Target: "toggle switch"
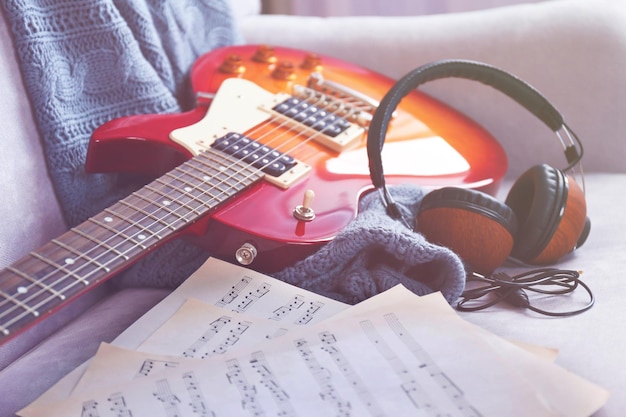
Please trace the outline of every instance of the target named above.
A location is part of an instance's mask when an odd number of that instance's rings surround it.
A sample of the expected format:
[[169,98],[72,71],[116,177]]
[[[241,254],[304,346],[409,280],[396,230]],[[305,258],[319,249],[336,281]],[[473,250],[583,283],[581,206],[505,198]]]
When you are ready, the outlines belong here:
[[302,204],[295,207],[293,211],[293,214],[296,219],[303,221],[312,221],[315,217],[315,211],[311,208],[311,204],[315,195],[314,191],[309,189],[305,192]]

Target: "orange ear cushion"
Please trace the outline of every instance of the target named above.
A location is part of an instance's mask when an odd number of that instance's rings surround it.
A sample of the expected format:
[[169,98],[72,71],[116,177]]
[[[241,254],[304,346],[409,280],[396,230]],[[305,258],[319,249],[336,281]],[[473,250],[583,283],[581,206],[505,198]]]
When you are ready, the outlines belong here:
[[512,210],[507,206],[488,195],[473,190],[449,187],[434,191],[426,195],[420,204],[420,208],[417,218],[417,229],[429,241],[449,248],[456,253],[477,272],[485,275],[490,273],[504,262],[509,255],[514,243],[514,237],[517,231],[517,221]]
[[513,185],[507,197],[505,202],[516,214],[520,227],[512,253],[515,258],[534,264],[547,264],[552,263],[576,248],[587,224],[585,199],[582,191],[573,179],[568,179],[561,171],[546,164],[542,164],[534,167],[525,172]]

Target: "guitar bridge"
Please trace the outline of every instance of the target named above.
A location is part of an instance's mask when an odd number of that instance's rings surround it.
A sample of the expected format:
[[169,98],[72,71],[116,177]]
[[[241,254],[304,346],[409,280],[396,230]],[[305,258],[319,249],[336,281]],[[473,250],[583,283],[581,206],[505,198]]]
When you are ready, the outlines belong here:
[[356,99],[347,100],[345,95],[341,96],[334,94],[326,94],[308,87],[295,84],[293,96],[288,96],[273,107],[264,109],[293,123],[297,128],[311,131],[311,139],[335,151],[341,152],[357,144],[362,137],[372,118],[372,106]]

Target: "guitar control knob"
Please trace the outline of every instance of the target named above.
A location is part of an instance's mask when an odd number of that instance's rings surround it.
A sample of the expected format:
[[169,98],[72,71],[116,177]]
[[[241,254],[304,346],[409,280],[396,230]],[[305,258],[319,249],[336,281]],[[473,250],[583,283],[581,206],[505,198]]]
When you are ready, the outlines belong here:
[[301,66],[304,69],[317,72],[321,71],[322,67],[321,60],[318,54],[310,53],[308,54],[307,54],[302,63]]
[[292,62],[284,61],[279,63],[278,63],[275,69],[272,73],[272,77],[279,80],[287,81],[292,80],[296,78],[295,68]]
[[232,54],[225,58],[225,59],[219,68],[220,71],[229,74],[239,75],[244,73],[246,69],[240,56],[235,54]]
[[311,206],[312,201],[315,195],[313,190],[310,189],[305,192],[302,204],[295,207],[293,211],[293,214],[296,219],[303,221],[312,221],[315,217],[315,213]]
[[257,255],[257,250],[255,246],[250,243],[244,243],[235,253],[235,257],[238,263],[245,266],[249,265],[253,262]]
[[262,63],[273,64],[277,62],[277,58],[272,47],[266,45],[262,45],[258,47],[258,48],[252,58],[254,61]]

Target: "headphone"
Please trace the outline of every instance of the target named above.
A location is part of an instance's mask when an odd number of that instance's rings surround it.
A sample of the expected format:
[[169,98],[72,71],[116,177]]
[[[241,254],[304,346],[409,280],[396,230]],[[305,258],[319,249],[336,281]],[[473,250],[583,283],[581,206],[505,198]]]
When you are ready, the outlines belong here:
[[[567,172],[580,162],[583,153],[582,144],[574,132],[565,124],[562,115],[537,90],[520,79],[500,69],[483,63],[463,60],[443,60],[424,65],[413,70],[397,81],[382,99],[374,114],[368,131],[367,144],[370,174],[373,185],[379,192],[389,215],[400,220],[408,227],[423,234],[428,241],[451,248],[473,272],[488,275],[510,257],[527,264],[544,265],[552,263],[584,244],[590,230],[590,222],[587,215],[584,191]],[[532,167],[516,180],[503,203],[489,195],[473,189],[449,187],[434,190],[425,195],[414,218],[408,220],[394,201],[385,184],[381,154],[388,125],[397,106],[403,97],[423,83],[447,77],[455,77],[478,81],[494,88],[507,95],[528,110],[555,132],[563,146],[568,166],[562,170],[543,164]],[[569,138],[569,145],[564,142],[561,131]]]

